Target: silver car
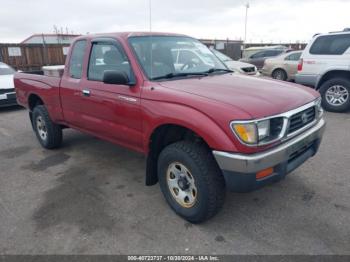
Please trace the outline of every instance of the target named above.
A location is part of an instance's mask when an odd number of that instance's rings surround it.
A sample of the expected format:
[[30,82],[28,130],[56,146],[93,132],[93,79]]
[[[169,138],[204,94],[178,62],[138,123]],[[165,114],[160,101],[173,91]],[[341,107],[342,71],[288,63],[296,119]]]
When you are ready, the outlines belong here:
[[224,63],[225,63],[227,67],[237,73],[255,76],[259,76],[260,74],[257,69],[256,66],[253,65],[248,63],[237,61],[236,61],[232,59],[226,55],[214,49],[211,49],[212,52]]

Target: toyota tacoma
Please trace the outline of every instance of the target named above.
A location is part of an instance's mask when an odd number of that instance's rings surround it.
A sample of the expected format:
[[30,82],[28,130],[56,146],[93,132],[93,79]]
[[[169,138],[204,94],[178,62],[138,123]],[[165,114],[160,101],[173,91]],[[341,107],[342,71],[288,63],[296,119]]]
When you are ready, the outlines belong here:
[[[315,154],[319,147],[325,126],[319,93],[309,88],[289,83],[234,74],[204,45],[196,39],[183,35],[163,33],[114,33],[106,34],[79,36],[72,44],[64,67],[47,67],[42,71],[15,74],[15,86],[18,103],[28,109],[33,129],[39,142],[44,148],[53,149],[61,146],[63,129],[70,127],[142,153],[147,157],[147,163],[145,179],[147,185],[159,184],[166,201],[177,214],[193,223],[200,223],[214,216],[223,204],[226,191],[247,192],[283,178]],[[193,50],[180,59],[175,57],[178,50]],[[193,51],[201,58],[192,56]]]

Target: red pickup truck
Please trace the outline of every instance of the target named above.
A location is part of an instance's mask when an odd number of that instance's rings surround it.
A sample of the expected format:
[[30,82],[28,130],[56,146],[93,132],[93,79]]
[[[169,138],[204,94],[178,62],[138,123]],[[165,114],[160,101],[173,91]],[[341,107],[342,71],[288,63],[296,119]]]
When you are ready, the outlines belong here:
[[38,139],[43,147],[50,149],[60,147],[62,140],[62,129],[71,127],[136,151],[141,152],[147,156],[146,185],[159,184],[167,202],[176,213],[193,223],[199,223],[215,215],[223,204],[226,188],[232,191],[246,192],[283,178],[317,152],[325,126],[319,93],[309,88],[284,82],[233,74],[205,45],[195,39],[182,35],[158,33],[113,33],[78,37],[71,46],[64,69],[56,75],[40,72],[16,73],[14,80],[18,103],[28,108],[32,125]]

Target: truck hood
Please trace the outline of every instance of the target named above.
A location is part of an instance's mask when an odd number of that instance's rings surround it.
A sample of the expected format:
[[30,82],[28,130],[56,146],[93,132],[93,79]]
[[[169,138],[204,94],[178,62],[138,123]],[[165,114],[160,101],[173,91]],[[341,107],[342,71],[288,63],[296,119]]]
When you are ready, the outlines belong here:
[[223,74],[197,78],[185,79],[174,81],[161,82],[162,86],[191,94],[224,103],[240,109],[249,114],[253,118],[259,118],[279,114],[296,108],[306,104],[312,101],[318,97],[318,93],[310,88],[294,84],[279,81],[232,74]]
[[0,75],[0,89],[13,89],[14,87],[13,75]]

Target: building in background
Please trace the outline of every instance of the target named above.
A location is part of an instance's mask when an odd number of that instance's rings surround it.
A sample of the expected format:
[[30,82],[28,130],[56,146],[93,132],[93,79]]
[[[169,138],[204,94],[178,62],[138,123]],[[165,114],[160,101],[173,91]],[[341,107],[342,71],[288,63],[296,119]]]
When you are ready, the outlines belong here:
[[74,38],[79,36],[80,35],[72,34],[35,34],[31,36],[22,41],[21,44],[68,44],[68,45],[72,42]]

